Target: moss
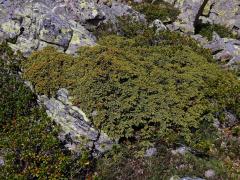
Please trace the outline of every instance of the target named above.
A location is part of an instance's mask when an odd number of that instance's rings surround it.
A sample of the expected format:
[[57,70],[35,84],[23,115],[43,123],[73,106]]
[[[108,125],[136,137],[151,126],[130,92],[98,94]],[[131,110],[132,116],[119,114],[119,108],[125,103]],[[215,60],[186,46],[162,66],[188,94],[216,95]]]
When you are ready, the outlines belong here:
[[227,28],[221,25],[215,24],[216,25],[206,24],[202,24],[198,26],[196,32],[197,34],[201,34],[202,36],[207,37],[207,38],[210,42],[212,39],[213,33],[214,31],[223,38],[236,38],[231,31]]
[[[84,47],[80,48],[78,57],[74,57],[58,52],[51,48],[46,49],[35,53],[25,62],[24,69],[25,67],[24,77],[33,83],[38,93],[54,95],[57,89],[64,87],[70,90],[71,95],[73,96],[75,105],[80,106],[86,114],[93,122],[96,127],[100,128],[111,137],[122,141],[139,142],[140,146],[147,146],[156,139],[173,142],[178,139],[182,139],[186,142],[190,142],[195,132],[201,128],[200,125],[204,122],[211,124],[213,119],[225,109],[231,109],[238,112],[237,106],[239,90],[239,84],[235,76],[222,70],[216,65],[207,61],[207,59],[195,52],[188,46],[168,45],[168,43],[164,43],[160,46],[156,45],[152,46],[142,44],[141,37],[136,37],[132,39],[128,39],[116,36],[109,36],[99,41],[99,45],[94,47]],[[98,115],[93,117],[90,114],[94,111],[98,111]]]

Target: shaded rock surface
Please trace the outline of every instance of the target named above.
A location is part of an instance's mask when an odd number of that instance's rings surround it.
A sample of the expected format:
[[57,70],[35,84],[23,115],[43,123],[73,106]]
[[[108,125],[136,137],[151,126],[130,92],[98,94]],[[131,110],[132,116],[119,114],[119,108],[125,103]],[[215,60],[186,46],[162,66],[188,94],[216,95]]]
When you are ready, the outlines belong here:
[[96,129],[88,119],[82,110],[75,106],[73,106],[69,100],[68,91],[65,89],[60,89],[57,93],[57,98],[48,98],[47,96],[43,95],[38,98],[41,104],[43,104],[46,109],[47,114],[58,124],[61,126],[62,131],[60,135],[60,139],[67,142],[66,146],[70,149],[74,151],[79,152],[80,148],[82,145],[87,148],[91,150],[95,154],[99,154],[111,149],[113,142],[106,134]]
[[22,51],[25,55],[29,55],[33,50],[37,50],[49,45],[51,45],[62,51],[69,53],[75,53],[80,46],[90,46],[95,45],[95,38],[89,30],[97,26],[100,22],[108,20],[115,21],[117,16],[130,15],[139,19],[143,19],[144,17],[135,11],[128,5],[112,1],[110,5],[103,2],[105,1],[83,0],[21,0],[17,1],[7,0],[0,0],[0,39],[8,39],[10,45],[13,49]]
[[[240,1],[238,0],[209,0],[203,10],[203,14],[199,18],[205,23],[218,24],[223,25],[231,29],[240,35]],[[186,33],[194,33],[195,29],[194,28],[194,22],[200,11],[202,7],[204,0],[164,0],[174,5],[175,7],[179,8],[181,12],[179,16],[177,21],[173,23],[174,28]]]
[[[229,67],[240,62],[240,40],[226,38],[222,38],[216,33],[214,33],[213,36],[213,40],[207,43],[203,44],[204,47],[209,49],[211,50],[213,55],[214,55],[214,58],[226,64],[226,67]],[[201,40],[196,39],[199,41]]]

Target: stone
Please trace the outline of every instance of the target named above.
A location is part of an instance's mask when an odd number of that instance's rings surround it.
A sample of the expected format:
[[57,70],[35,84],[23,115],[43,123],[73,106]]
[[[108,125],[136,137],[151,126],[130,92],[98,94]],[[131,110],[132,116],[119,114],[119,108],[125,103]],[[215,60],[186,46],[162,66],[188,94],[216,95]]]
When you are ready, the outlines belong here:
[[178,155],[177,154],[183,155],[187,153],[188,151],[189,153],[189,148],[188,148],[184,146],[180,147],[175,150],[173,150],[170,152],[174,155]]
[[197,41],[203,46],[207,44],[208,42],[207,38],[206,38],[199,34],[195,34],[197,35],[191,35],[191,37]]
[[240,56],[236,56],[234,57],[230,60],[229,61],[226,65],[226,66],[230,66],[234,64],[240,63]]
[[210,11],[209,18],[210,19],[212,20],[214,24],[220,24],[228,27],[231,29],[237,24],[240,22],[240,20],[237,14],[237,13],[239,9],[240,1],[238,0],[220,0],[222,1],[216,0],[212,0],[213,4],[213,5]]
[[5,162],[3,157],[1,155],[0,157],[0,167],[5,165]]
[[82,146],[91,150],[94,150],[95,155],[98,155],[107,151],[111,149],[114,142],[104,133],[94,127],[83,111],[79,108],[70,104],[72,104],[69,100],[69,94],[67,89],[59,89],[57,92],[57,99],[53,98],[48,98],[46,95],[38,96],[39,103],[43,105],[46,109],[48,116],[52,119],[58,124],[60,125],[62,131],[59,135],[59,138],[67,142],[66,147],[72,150],[79,151],[80,147]]
[[129,15],[133,17],[134,19],[143,21],[145,20],[144,16],[139,13],[126,4],[114,1],[110,5],[108,4],[93,0],[20,0],[16,1],[6,0],[0,4],[0,33],[1,41],[11,39],[10,45],[15,51],[20,50],[26,56],[30,55],[33,51],[42,49],[50,45],[60,51],[72,54],[76,54],[80,46],[91,46],[95,45],[96,38],[92,35],[90,31],[94,30],[99,24],[101,22],[111,21],[116,22],[118,16]]
[[68,23],[61,19],[60,17],[52,15],[47,15],[43,17],[43,18],[40,22],[40,27],[39,38],[40,40],[50,44],[52,44],[63,47],[65,49],[67,49],[70,41],[72,37],[73,31]]
[[227,127],[233,127],[235,125],[239,123],[239,121],[235,114],[232,113],[228,111],[225,112],[225,117],[224,126]]
[[213,34],[213,40],[209,43],[204,46],[204,48],[206,48],[211,50],[213,54],[222,50],[224,50],[225,46],[225,44],[224,39],[220,38],[220,37],[215,31]]
[[[177,22],[175,22],[175,26],[178,26],[181,31],[188,34],[194,34],[195,31],[194,24],[196,18],[203,2],[205,1],[203,0],[176,0],[174,1],[170,1],[175,7],[180,9],[181,12],[178,17]],[[169,0],[164,0],[167,2],[169,2]]]
[[180,180],[204,180],[204,179],[196,177],[196,178],[187,177],[184,177],[179,179]]
[[67,89],[63,88],[62,88],[58,90],[57,93],[57,99],[64,103],[64,104],[68,104],[69,93]]
[[173,176],[169,179],[172,180],[204,180],[206,179],[198,178],[199,177],[194,178],[188,177],[184,177],[180,178],[180,177],[176,175],[174,176]]
[[214,119],[213,126],[218,129],[220,129],[221,124],[219,120],[218,119]]
[[151,148],[147,149],[145,153],[145,157],[151,157],[157,154],[157,149],[153,147],[154,148]]
[[215,55],[214,54],[214,58],[222,62],[226,62],[232,58],[233,58],[233,57],[232,53],[224,49],[224,50],[220,52]]
[[205,172],[204,174],[206,178],[213,178],[215,175],[215,171],[211,169],[210,169],[206,171]]
[[162,31],[167,30],[167,27],[163,24],[161,20],[157,19],[155,20],[151,23],[149,27],[152,28],[154,27],[156,30],[156,32],[158,32]]

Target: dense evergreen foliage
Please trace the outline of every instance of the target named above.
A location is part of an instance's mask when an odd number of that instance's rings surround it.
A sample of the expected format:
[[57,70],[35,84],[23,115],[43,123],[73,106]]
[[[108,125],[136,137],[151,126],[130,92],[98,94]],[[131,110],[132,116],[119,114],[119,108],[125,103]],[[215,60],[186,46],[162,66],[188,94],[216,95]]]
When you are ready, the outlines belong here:
[[[56,51],[52,48],[47,48],[41,51],[35,53],[25,62],[24,69],[25,67],[24,77],[32,82],[35,88],[38,93],[53,95],[57,89],[64,87],[69,89],[76,105],[80,106],[97,127],[106,132],[110,137],[124,141],[138,142],[141,147],[148,146],[157,139],[161,139],[166,142],[174,142],[181,139],[186,142],[191,142],[192,138],[200,129],[201,125],[205,123],[210,126],[215,118],[220,118],[226,109],[234,112],[239,113],[238,95],[240,91],[239,85],[235,76],[222,70],[216,65],[210,62],[199,53],[194,52],[192,48],[187,46],[169,45],[164,44],[151,46],[147,43],[143,44],[142,37],[136,37],[132,39],[128,39],[116,36],[109,36],[99,41],[99,45],[94,47],[84,47],[80,48],[78,57],[73,57]],[[91,117],[92,111],[97,111],[97,116]]]

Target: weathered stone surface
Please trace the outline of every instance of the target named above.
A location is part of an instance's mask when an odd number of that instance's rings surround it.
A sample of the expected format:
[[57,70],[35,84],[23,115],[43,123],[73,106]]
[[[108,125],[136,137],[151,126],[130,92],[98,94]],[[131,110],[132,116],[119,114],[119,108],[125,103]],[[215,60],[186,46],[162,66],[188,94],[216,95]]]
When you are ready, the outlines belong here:
[[211,0],[212,7],[210,10],[209,19],[211,19],[212,20],[214,24],[219,24],[224,25],[232,29],[235,25],[236,26],[239,28],[240,28],[240,19],[238,13],[238,12],[240,8],[240,1],[238,0],[220,0],[222,1],[216,0]]
[[221,38],[215,31],[213,34],[213,40],[210,42],[203,44],[201,39],[194,38],[198,41],[203,45],[203,47],[207,48],[211,50],[214,57],[216,59],[223,62],[226,62],[226,67],[228,67],[240,61],[240,41],[235,39]]
[[213,178],[215,175],[215,171],[211,169],[210,169],[206,171],[205,172],[204,174],[206,178]]
[[[235,31],[235,33],[240,35],[240,1],[238,0],[209,0],[204,8],[203,13],[200,17],[203,23],[218,24],[223,25]],[[164,0],[174,5],[175,7],[179,8],[181,12],[176,22],[174,22],[174,26],[180,28],[178,29],[186,33],[193,33],[195,29],[194,28],[194,23],[195,19],[197,16],[202,4],[203,4],[204,0]]]
[[90,46],[95,45],[95,37],[87,30],[91,30],[97,26],[100,21],[108,21],[106,20],[116,21],[116,16],[130,15],[139,20],[144,18],[144,17],[127,5],[114,1],[109,4],[102,1],[86,0],[21,0],[17,1],[5,0],[0,2],[0,35],[1,39],[11,39],[10,45],[13,49],[22,51],[26,56],[35,50],[41,49],[47,45],[51,45],[62,51],[74,54],[80,46]]
[[194,178],[188,177],[184,177],[180,178],[180,177],[176,175],[174,176],[173,176],[169,179],[172,180],[204,180],[206,179],[198,178],[199,177]]
[[167,30],[167,27],[160,21],[162,20],[157,19],[153,21],[150,25],[150,27],[152,27],[156,28],[156,32],[158,32],[162,31]]
[[[180,9],[181,12],[179,16],[178,15],[178,19],[175,23],[174,21],[174,26],[180,27],[179,28],[180,30],[186,33],[193,34],[195,30],[194,27],[194,22],[198,13],[199,9],[200,9],[202,4],[205,1],[203,0],[177,0],[173,1],[169,1],[171,2],[170,3],[174,4],[175,7]],[[170,2],[167,0],[164,1],[168,2]]]
[[226,117],[223,125],[225,127],[232,127],[237,124],[239,123],[239,121],[237,117],[233,113],[226,111],[225,114]]
[[4,158],[0,156],[0,167],[5,165]]
[[153,147],[154,148],[151,148],[147,149],[145,153],[145,157],[151,157],[157,154],[157,149]]
[[189,152],[190,149],[187,147],[183,146],[181,147],[180,147],[176,149],[171,151],[172,154],[175,155],[179,154],[182,155],[187,154],[185,153]]
[[70,149],[75,151],[79,151],[79,147],[83,146],[91,150],[96,154],[102,153],[112,148],[113,142],[105,133],[101,132],[94,127],[86,116],[82,110],[75,106],[72,106],[69,101],[69,97],[67,89],[60,89],[57,93],[57,98],[49,98],[45,95],[39,96],[39,100],[41,104],[43,104],[46,109],[47,114],[58,124],[61,126],[62,131],[60,135],[60,139],[67,141],[66,147]]

